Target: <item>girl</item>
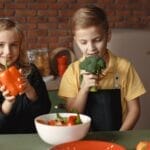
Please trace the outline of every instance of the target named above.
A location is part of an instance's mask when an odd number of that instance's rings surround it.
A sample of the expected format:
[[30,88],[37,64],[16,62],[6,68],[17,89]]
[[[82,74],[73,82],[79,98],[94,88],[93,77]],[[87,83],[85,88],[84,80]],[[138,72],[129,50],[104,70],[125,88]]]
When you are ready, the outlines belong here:
[[[108,22],[107,17],[105,13],[101,8],[94,6],[89,6],[78,9],[75,13],[72,19],[72,28],[74,36],[75,41],[83,55],[83,57],[70,65],[64,74],[60,84],[59,95],[63,97],[67,100],[67,110],[76,109],[81,113],[84,113],[92,117],[92,124],[91,129],[95,131],[100,130],[118,130],[123,131],[132,129],[135,125],[140,115],[140,111],[139,96],[145,93],[144,87],[135,69],[131,63],[127,60],[123,58],[113,55],[111,51],[107,49],[107,44],[111,38],[111,33]],[[91,56],[100,56],[105,60],[106,64],[106,69],[103,70],[101,75],[96,75],[80,70],[79,65],[84,58]],[[93,86],[97,86],[99,90],[96,92],[90,92],[89,88]],[[80,77],[81,73],[83,75],[83,79],[80,83]]]
[[[20,71],[22,75],[21,78],[22,83],[20,86],[22,87],[23,91],[16,96],[12,96],[8,90],[4,85],[0,84],[0,133],[26,133],[35,132],[34,119],[37,116],[42,114],[47,113],[50,111],[51,103],[49,99],[45,84],[44,83],[40,74],[36,67],[33,65],[29,65],[31,66],[27,66],[29,73],[27,77],[23,74],[24,69],[20,70]],[[18,24],[9,19],[1,18],[0,21],[0,69],[1,73],[3,71],[5,67],[4,67],[7,63],[7,67],[14,66],[19,67],[17,68],[22,68],[27,65],[26,64],[24,58],[23,52],[24,52],[21,46],[24,38],[23,33],[21,29]]]

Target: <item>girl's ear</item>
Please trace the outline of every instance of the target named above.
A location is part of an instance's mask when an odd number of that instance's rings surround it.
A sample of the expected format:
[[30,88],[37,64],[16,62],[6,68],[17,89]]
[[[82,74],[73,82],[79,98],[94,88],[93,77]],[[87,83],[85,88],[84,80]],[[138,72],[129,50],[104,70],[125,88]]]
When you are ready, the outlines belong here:
[[110,42],[112,34],[111,30],[109,28],[108,33],[107,43],[108,42]]

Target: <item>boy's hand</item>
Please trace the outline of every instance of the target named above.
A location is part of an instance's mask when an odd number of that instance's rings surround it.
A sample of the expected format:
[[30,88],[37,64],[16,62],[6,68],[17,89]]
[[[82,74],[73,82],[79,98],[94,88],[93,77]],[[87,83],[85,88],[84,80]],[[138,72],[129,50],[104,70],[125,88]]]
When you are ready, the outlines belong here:
[[99,80],[98,75],[96,75],[89,73],[85,71],[81,71],[81,74],[83,77],[81,84],[81,88],[83,89],[83,88],[87,91],[89,91],[90,88],[94,86],[97,86],[98,84],[98,78]]

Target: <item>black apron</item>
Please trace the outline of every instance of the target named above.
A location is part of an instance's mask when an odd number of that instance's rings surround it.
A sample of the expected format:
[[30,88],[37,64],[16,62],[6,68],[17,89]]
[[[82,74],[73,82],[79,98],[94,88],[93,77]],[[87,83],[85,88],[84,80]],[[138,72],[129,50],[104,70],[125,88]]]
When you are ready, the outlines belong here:
[[97,92],[89,92],[87,102],[85,109],[85,114],[90,116],[92,118],[91,129],[93,131],[104,131],[119,130],[120,126],[121,128],[122,120],[122,113],[121,100],[121,96],[120,89],[106,89],[102,90],[98,90]]

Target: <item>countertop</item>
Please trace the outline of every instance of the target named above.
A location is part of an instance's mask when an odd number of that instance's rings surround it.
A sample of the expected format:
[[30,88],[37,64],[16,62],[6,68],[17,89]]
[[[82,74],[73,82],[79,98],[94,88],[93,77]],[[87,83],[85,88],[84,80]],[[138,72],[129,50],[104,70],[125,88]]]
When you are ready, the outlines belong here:
[[[150,130],[133,130],[131,131],[122,132],[116,131],[104,132],[89,132],[88,135],[82,140],[97,140],[113,142],[125,146],[127,150],[135,150],[135,147],[138,142],[143,140],[150,141]],[[47,144],[42,141],[38,135],[39,134],[1,134],[0,137],[0,149],[3,150],[49,150],[52,145]]]

